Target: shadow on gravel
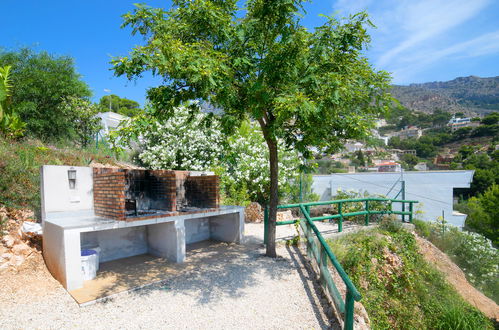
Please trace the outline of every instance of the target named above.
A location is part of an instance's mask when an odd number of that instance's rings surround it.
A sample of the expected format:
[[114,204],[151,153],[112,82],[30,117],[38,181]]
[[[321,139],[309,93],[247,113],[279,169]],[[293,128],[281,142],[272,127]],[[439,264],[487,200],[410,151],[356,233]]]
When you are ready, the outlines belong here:
[[[244,288],[259,285],[256,274],[262,272],[271,279],[280,279],[284,275],[295,270],[295,266],[287,259],[281,258],[271,259],[262,255],[261,245],[257,244],[239,245],[208,241],[189,245],[186,252],[186,262],[179,264],[160,262],[148,265],[146,270],[141,271],[143,275],[142,284],[157,282],[130,293],[130,294],[143,296],[148,295],[155,291],[167,291],[173,294],[186,294],[196,297],[199,304],[205,304],[219,300],[223,297],[240,297],[244,295]],[[130,286],[130,282],[139,284],[141,279],[130,276],[130,272],[117,272],[112,274],[114,278],[113,282],[100,292],[99,296],[105,296],[114,293],[122,287]],[[144,278],[155,279],[144,283]],[[140,265],[132,265],[129,267],[140,267]]]
[[311,305],[313,308],[316,319],[320,324],[322,329],[341,329],[341,328],[336,315],[330,315],[332,310],[326,299],[323,299],[324,296],[322,290],[319,285],[317,276],[315,272],[301,250],[295,246],[286,246],[294,267],[299,274]]

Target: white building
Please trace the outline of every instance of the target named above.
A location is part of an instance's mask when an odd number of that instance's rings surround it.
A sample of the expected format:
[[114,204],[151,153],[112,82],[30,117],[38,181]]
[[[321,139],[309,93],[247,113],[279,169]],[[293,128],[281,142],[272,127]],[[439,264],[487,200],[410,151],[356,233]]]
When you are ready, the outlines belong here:
[[[446,221],[458,227],[462,227],[467,216],[453,210],[453,189],[458,188],[469,188],[475,171],[466,170],[464,171],[425,171],[403,172],[403,178],[405,182],[405,199],[410,200],[416,200],[420,202],[415,205],[415,210],[420,209],[424,213],[417,216],[427,221],[435,221],[443,213]],[[339,189],[347,191],[367,192],[374,195],[383,195],[393,199],[401,189],[401,173],[391,172],[384,173],[364,173],[320,175],[314,176],[312,188],[313,192],[319,194],[321,200],[331,200]],[[401,194],[396,198],[401,200]]]
[[344,149],[345,147],[346,151],[350,153],[353,152],[359,151],[363,149],[364,148],[364,144],[359,142],[351,142],[351,141],[344,144]]
[[397,137],[398,137],[403,140],[403,139],[414,138],[419,139],[422,135],[422,129],[418,128],[419,127],[410,126],[398,132],[393,133],[392,136]]
[[472,123],[471,118],[459,118],[453,117],[452,117],[448,124],[449,127],[451,127],[451,131],[454,131],[460,128],[467,127],[477,127],[481,124],[478,122],[473,122]]
[[402,169],[400,164],[396,162],[390,161],[386,162],[385,162],[378,164],[377,169],[378,172],[401,172]]
[[102,129],[99,133],[99,139],[102,139],[109,135],[109,133],[117,128],[122,121],[128,118],[128,117],[119,114],[114,112],[106,112],[102,113],[98,113],[97,115],[101,120]]

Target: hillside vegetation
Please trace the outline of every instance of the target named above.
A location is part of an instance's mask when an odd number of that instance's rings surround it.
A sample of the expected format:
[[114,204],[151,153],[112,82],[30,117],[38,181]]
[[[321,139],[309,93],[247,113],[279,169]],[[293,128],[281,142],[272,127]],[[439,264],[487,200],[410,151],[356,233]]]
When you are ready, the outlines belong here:
[[430,113],[438,109],[454,113],[458,112],[482,114],[499,110],[499,77],[482,78],[473,76],[461,77],[445,82],[432,82],[417,84],[411,84],[407,86],[394,85],[391,91],[394,97],[400,101],[402,105],[412,110],[420,111]]
[[424,260],[418,249],[417,243],[414,235],[401,228],[400,223],[390,222],[377,229],[350,234],[329,242],[335,254],[363,296],[362,303],[370,317],[372,329],[493,329],[492,322],[478,310],[463,300],[456,290],[447,283],[442,274]]
[[104,146],[97,150],[93,148],[76,150],[73,148],[44,144],[38,140],[25,139],[17,141],[9,139],[5,139],[0,136],[0,205],[17,208],[26,208],[34,211],[37,216],[39,215],[40,205],[40,165],[58,165],[87,166],[93,162],[105,164],[115,165],[116,161],[110,152]]

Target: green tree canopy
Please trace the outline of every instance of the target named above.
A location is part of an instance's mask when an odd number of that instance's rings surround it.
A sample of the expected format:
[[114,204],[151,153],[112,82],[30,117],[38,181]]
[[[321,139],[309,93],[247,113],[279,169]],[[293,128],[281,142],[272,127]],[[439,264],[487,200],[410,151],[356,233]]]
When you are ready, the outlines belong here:
[[481,121],[482,124],[487,125],[491,125],[498,124],[499,120],[499,112],[494,112],[484,117]]
[[467,227],[482,234],[486,237],[492,240],[495,245],[499,245],[499,209],[497,206],[499,202],[499,185],[493,183],[484,193],[470,199],[468,203],[469,213],[468,217],[466,220],[466,227]]
[[126,98],[122,98],[116,95],[112,94],[101,97],[99,104],[100,111],[104,112],[109,111],[115,112],[121,114],[125,116],[132,117],[138,114],[142,111],[138,102]]
[[71,127],[72,117],[63,114],[60,105],[66,97],[80,97],[87,98],[91,96],[90,90],[86,83],[81,80],[81,76],[76,72],[73,59],[66,56],[55,56],[45,52],[36,53],[32,50],[24,48],[18,51],[0,52],[0,66],[11,65],[11,84],[16,87],[12,89],[11,105],[13,112],[18,113],[21,118],[27,125],[27,134],[46,140],[66,138],[71,137]]
[[148,96],[158,115],[171,116],[174,108],[184,104],[194,112],[200,110],[191,100],[203,100],[222,110],[222,124],[225,132],[235,132],[241,121],[247,118],[258,122],[269,150],[270,181],[269,224],[267,255],[275,257],[275,224],[278,200],[278,140],[282,140],[307,158],[311,156],[312,148],[332,151],[338,149],[346,138],[361,138],[368,134],[376,116],[386,109],[389,97],[387,93],[389,78],[388,73],[375,71],[361,53],[370,40],[366,29],[370,24],[366,13],[360,13],[343,20],[324,16],[325,23],[311,32],[301,24],[300,19],[303,13],[302,0],[249,0],[241,11],[237,6],[237,0],[174,0],[172,8],[168,10],[138,5],[135,11],[124,15],[124,26],[132,27],[132,33],[144,36],[145,44],[134,48],[127,57],[113,59],[115,73],[133,79],[148,71],[163,78],[163,85],[148,90]]
[[60,106],[60,111],[66,114],[72,118],[71,128],[72,127],[73,134],[81,147],[87,147],[94,139],[99,130],[102,128],[100,118],[96,116],[98,112],[97,106],[89,101],[88,100],[76,97],[69,97],[64,99]]

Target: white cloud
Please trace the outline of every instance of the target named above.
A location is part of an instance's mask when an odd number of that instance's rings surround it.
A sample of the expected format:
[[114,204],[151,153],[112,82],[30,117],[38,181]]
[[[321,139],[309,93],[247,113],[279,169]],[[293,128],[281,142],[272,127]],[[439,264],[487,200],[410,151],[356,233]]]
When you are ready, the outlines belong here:
[[399,64],[393,71],[393,73],[396,78],[395,82],[400,81],[407,81],[410,76],[430,65],[443,60],[462,59],[484,56],[499,53],[499,30],[493,32],[487,33],[473,39],[456,44],[442,49],[436,50],[430,53],[423,51],[417,52],[409,56],[406,56],[397,63]]
[[[372,36],[371,47],[368,54],[378,68],[393,72],[395,81],[408,80],[410,75],[426,68],[435,62],[447,58],[453,58],[476,57],[499,52],[499,31],[492,32],[484,30],[478,31],[480,17],[487,12],[487,7],[492,7],[493,0],[363,0],[359,1],[345,0],[338,0],[333,4],[333,9],[343,16],[367,9],[371,19],[378,28],[370,32]],[[468,40],[464,39],[462,35],[457,35],[457,31],[462,31],[465,23],[474,28],[467,32]]]
[[476,0],[472,1],[466,0],[428,0],[415,3],[412,1],[402,1],[395,10],[395,14],[400,25],[397,27],[406,32],[402,40],[394,47],[386,52],[378,59],[377,64],[380,66],[385,66],[397,56],[406,51],[419,47],[426,42],[463,23],[475,16],[487,6],[490,0]]

